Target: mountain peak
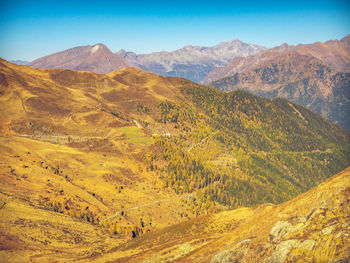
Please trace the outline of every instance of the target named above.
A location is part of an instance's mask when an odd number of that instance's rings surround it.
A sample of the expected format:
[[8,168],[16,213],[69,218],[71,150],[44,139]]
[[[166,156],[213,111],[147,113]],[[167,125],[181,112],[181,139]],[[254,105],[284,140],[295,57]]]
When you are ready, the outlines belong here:
[[102,50],[112,53],[110,49],[105,45],[101,43],[100,43],[93,45],[91,49],[91,53],[94,53],[98,51],[98,50]]
[[235,38],[237,39],[230,40],[226,40],[219,43],[219,45],[232,45],[241,44],[243,43],[246,44],[240,40],[241,39]]
[[94,53],[99,49],[103,47],[100,45],[96,45],[92,47],[91,52],[92,53]]
[[126,67],[130,65],[125,59],[117,54],[113,54],[109,48],[105,44],[99,43],[92,46],[80,46],[69,49],[43,57],[32,62],[27,65],[38,68],[61,68],[73,70],[88,71],[99,73],[106,74],[120,68]]

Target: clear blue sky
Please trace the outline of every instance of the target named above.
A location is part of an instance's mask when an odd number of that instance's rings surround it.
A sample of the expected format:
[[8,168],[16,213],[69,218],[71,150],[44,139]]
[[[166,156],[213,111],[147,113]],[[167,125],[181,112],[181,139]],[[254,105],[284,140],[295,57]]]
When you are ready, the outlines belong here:
[[113,1],[73,1],[56,0],[34,1],[0,0],[0,57],[10,60],[16,59],[31,60],[59,51],[76,46],[100,43],[105,43],[114,53],[120,49],[142,53],[165,50],[170,51],[189,45],[211,46],[226,40],[232,40],[238,38],[242,41],[271,47],[284,43],[293,44],[339,39],[350,33],[350,1],[343,0],[315,1],[253,1],[245,0],[235,1],[207,0],[197,1],[184,0],[142,1],[133,0]]

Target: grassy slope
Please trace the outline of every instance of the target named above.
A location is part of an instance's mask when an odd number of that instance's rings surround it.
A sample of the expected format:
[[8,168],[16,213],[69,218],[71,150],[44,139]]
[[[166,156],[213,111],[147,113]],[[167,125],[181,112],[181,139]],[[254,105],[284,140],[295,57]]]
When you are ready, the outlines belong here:
[[[243,208],[198,218],[182,224],[169,227],[146,235],[114,249],[102,256],[90,259],[95,262],[123,262],[127,261],[134,262],[163,262],[175,260],[179,262],[233,262],[237,260],[241,262],[261,262],[268,258],[271,262],[272,257],[283,258],[292,262],[329,262],[333,260],[348,259],[347,251],[350,247],[349,203],[350,191],[350,167],[315,188],[301,195],[294,199],[277,206],[267,204],[252,208]],[[279,228],[280,232],[272,231],[273,227],[284,224],[288,226]],[[313,247],[307,246],[307,242],[314,244]],[[283,257],[282,250],[288,251]]]

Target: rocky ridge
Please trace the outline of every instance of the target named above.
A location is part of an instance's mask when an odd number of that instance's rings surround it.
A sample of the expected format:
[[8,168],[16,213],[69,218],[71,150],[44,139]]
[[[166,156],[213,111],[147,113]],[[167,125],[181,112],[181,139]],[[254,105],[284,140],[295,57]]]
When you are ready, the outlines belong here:
[[177,50],[170,52],[165,51],[139,55],[135,53],[122,50],[116,53],[128,61],[137,65],[142,69],[157,74],[168,76],[183,77],[196,82],[201,81],[210,72],[215,68],[225,66],[235,57],[244,57],[255,54],[265,49],[264,47],[245,43],[237,39],[234,40],[222,42],[217,45],[209,47],[197,46],[193,46],[189,45]]
[[218,67],[208,74],[206,78],[201,81],[202,83],[207,84],[211,82],[222,78],[231,76],[236,73],[240,73],[254,69],[272,61],[282,55],[294,52],[303,55],[308,55],[320,60],[326,65],[337,71],[344,72],[350,72],[350,35],[349,35],[340,40],[332,40],[324,42],[318,42],[311,44],[300,44],[295,46],[286,44],[286,43],[276,47],[268,49],[253,55],[245,57],[240,57],[234,58],[226,67]]

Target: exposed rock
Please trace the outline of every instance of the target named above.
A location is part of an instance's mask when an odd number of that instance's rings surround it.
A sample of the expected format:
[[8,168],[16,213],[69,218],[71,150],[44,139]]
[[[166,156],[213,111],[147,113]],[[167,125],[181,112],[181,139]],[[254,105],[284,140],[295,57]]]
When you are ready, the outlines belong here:
[[321,231],[323,235],[330,235],[333,231],[336,226],[337,225],[332,225],[323,229],[321,230],[323,231]]
[[296,240],[286,240],[277,245],[276,247],[270,256],[264,260],[264,263],[283,263],[287,257],[288,254],[293,248],[301,246],[300,245],[300,241]]
[[271,230],[270,233],[270,241],[274,243],[276,243],[280,241],[287,235],[291,232],[293,231],[293,225],[287,221],[278,221]]
[[235,57],[244,57],[255,54],[267,48],[261,46],[245,43],[237,39],[232,41],[226,41],[214,46],[209,47],[195,46],[186,46],[180,49],[170,52],[163,51],[146,54],[138,54],[131,52],[127,52],[123,49],[113,54],[104,44],[97,44],[93,46],[81,46],[72,48],[43,57],[29,63],[28,66],[40,68],[60,68],[93,72],[106,74],[118,69],[125,67],[138,67],[146,71],[166,76],[183,77],[193,81],[199,81],[205,78],[214,68],[225,66]]
[[216,255],[211,259],[210,263],[229,263],[235,262],[233,263],[246,262],[246,261],[242,259],[247,255],[245,255],[248,250],[248,247],[251,240],[250,239],[246,239],[237,243],[232,249],[227,249],[221,252]]
[[312,250],[314,247],[316,242],[315,241],[315,240],[308,239],[310,240],[305,240],[302,242],[301,243],[299,247],[298,248],[305,250]]

